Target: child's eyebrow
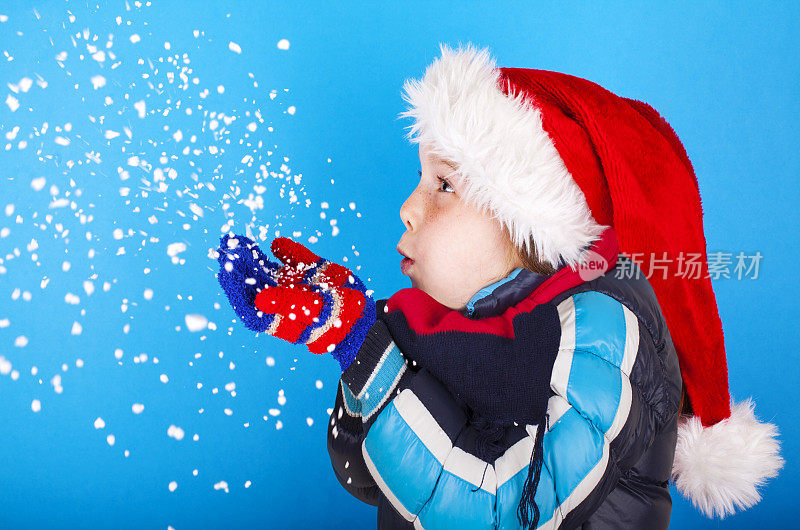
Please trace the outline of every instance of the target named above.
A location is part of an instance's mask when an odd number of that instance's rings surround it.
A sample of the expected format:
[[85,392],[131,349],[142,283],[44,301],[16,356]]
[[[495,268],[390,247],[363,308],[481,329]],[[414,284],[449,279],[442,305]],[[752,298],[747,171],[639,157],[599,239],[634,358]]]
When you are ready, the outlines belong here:
[[439,162],[451,169],[451,173],[446,176],[449,180],[450,179],[456,176],[452,173],[454,173],[458,170],[455,164],[444,159],[439,159]]
[[[452,172],[456,172],[457,170],[456,164],[445,159],[436,157],[438,158],[435,159],[435,163],[440,163],[445,165],[449,168],[450,168]],[[421,177],[421,171],[418,171],[418,172]],[[452,175],[448,175],[449,178]]]
[[449,167],[454,171],[456,171],[456,166],[452,163],[446,160],[442,159],[440,159],[441,162]]

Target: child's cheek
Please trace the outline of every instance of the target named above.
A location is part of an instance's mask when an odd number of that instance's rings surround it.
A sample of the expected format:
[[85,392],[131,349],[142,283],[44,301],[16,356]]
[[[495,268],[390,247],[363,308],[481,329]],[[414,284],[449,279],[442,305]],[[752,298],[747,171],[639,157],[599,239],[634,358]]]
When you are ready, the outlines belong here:
[[435,200],[428,195],[423,197],[422,207],[421,226],[419,227],[422,231],[427,232],[433,231],[441,215],[440,209]]
[[440,219],[441,215],[438,209],[434,206],[435,207],[430,207],[426,208],[425,212],[424,221],[426,225],[432,227],[436,226],[438,220]]

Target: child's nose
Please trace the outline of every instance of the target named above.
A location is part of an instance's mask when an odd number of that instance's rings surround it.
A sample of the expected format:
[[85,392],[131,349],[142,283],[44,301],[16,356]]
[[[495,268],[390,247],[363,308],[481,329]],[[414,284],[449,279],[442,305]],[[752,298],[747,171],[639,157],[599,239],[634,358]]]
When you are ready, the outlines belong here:
[[400,210],[400,217],[405,226],[407,231],[412,231],[418,228],[419,221],[422,207],[422,199],[419,186],[405,201]]

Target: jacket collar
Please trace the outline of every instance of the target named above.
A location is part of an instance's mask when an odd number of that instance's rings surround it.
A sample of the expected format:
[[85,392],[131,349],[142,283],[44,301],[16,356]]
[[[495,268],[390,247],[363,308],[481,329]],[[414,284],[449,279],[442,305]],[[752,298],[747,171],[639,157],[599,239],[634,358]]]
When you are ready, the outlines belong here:
[[504,278],[481,289],[469,300],[462,312],[466,316],[474,319],[500,315],[509,307],[521,301],[529,295],[550,276],[537,273],[524,268],[518,267]]

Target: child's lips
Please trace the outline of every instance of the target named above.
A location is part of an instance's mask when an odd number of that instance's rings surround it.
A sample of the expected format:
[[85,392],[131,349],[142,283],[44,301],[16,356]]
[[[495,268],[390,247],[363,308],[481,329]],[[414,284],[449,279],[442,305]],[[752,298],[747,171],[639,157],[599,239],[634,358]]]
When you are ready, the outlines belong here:
[[407,274],[409,269],[414,264],[414,260],[411,259],[406,257],[401,260],[401,271],[403,274]]

